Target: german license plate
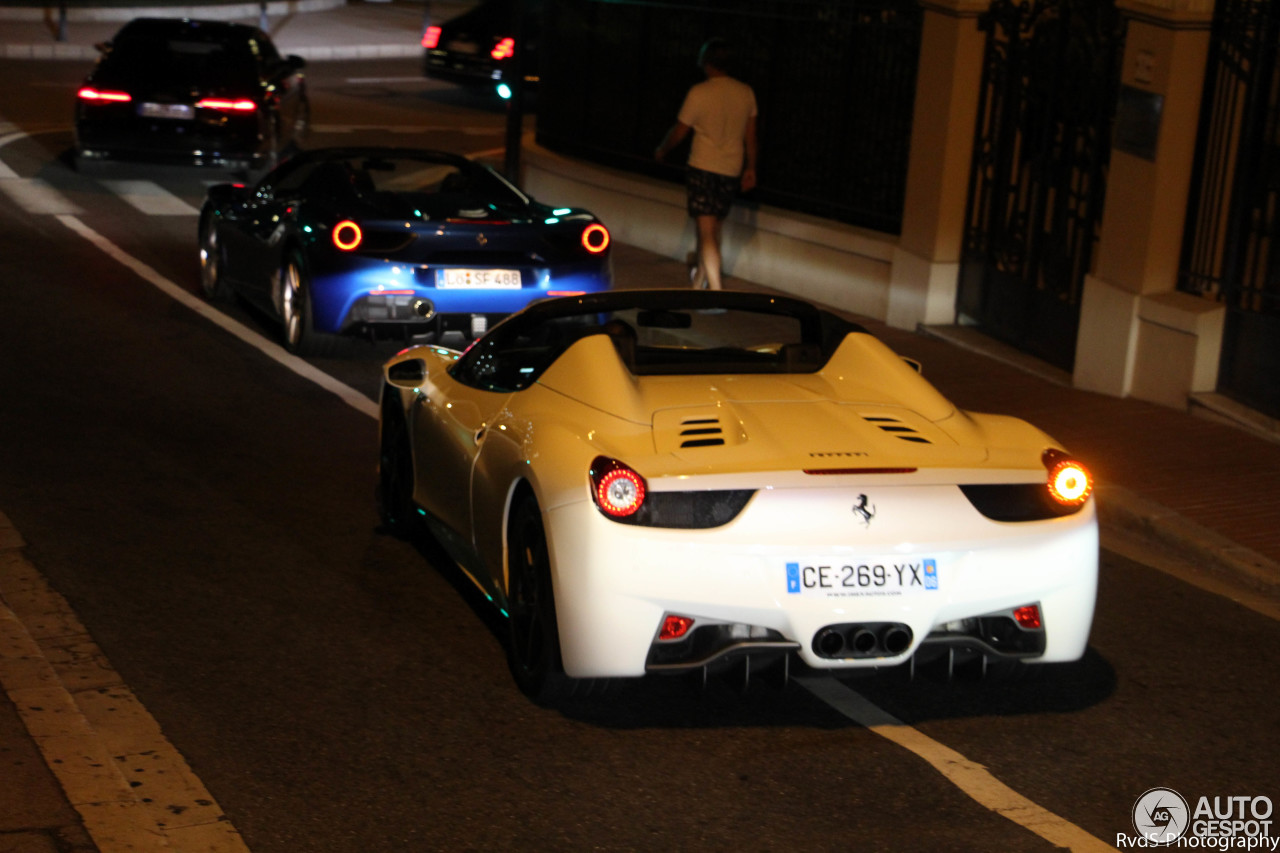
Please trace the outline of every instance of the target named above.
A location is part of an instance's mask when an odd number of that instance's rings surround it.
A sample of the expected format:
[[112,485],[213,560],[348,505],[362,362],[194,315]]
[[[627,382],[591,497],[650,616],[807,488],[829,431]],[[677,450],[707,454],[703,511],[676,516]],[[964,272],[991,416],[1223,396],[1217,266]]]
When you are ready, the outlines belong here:
[[144,102],[139,105],[139,114],[145,117],[166,119],[183,120],[194,118],[194,108],[186,104],[168,104]]
[[445,269],[438,272],[437,287],[450,289],[519,289],[522,285],[520,270],[484,269]]
[[940,582],[937,560],[933,558],[908,558],[894,557],[874,560],[830,560],[824,559],[800,560],[785,563],[785,581],[787,594],[826,598],[892,597],[919,592],[938,591]]

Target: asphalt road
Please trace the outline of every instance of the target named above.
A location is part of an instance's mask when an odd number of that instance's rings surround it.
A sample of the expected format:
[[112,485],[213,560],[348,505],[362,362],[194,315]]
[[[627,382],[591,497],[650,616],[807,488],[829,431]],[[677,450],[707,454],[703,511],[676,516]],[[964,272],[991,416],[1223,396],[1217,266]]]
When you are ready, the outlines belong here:
[[[145,180],[195,207],[215,172],[185,168],[120,167],[79,174],[66,165],[75,64],[0,63],[0,117],[14,125],[0,149],[0,162],[20,178],[38,178],[54,191],[39,213],[0,193],[0,506],[28,540],[27,556],[68,600],[103,650],[217,799],[255,853],[452,849],[1049,850],[1053,845],[981,801],[942,772],[801,686],[652,678],[554,712],[532,705],[516,690],[506,669],[499,619],[430,543],[409,544],[379,532],[373,501],[376,424],[363,413],[178,302],[67,227],[67,215],[192,295],[198,292],[194,214],[148,215],[124,200],[118,181]],[[884,675],[840,685],[976,765],[1026,799],[1109,845],[1131,830],[1131,808],[1145,790],[1164,785],[1189,797],[1280,796],[1280,718],[1274,700],[1280,632],[1276,620],[1158,572],[1155,557],[1132,559],[1107,551],[1090,650],[1085,659],[1025,682],[993,683]],[[314,145],[388,140],[475,153],[501,148],[503,114],[479,99],[417,80],[415,62],[385,61],[312,67]],[[370,396],[386,347],[359,345],[317,366]],[[276,330],[241,307],[228,313],[268,341]]]

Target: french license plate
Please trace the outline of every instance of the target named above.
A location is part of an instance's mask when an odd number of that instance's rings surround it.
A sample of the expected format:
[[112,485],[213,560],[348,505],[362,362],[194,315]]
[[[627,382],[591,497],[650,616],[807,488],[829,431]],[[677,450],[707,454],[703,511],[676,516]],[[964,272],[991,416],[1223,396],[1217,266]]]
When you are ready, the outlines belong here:
[[437,287],[448,289],[519,289],[522,285],[520,270],[484,269],[445,269],[438,272]]
[[907,558],[896,557],[874,560],[799,560],[785,564],[786,594],[826,598],[894,597],[915,593],[939,590],[939,572],[937,560],[933,558]]
[[167,104],[144,102],[139,105],[139,114],[145,117],[180,120],[190,119],[194,117],[194,108],[186,104]]

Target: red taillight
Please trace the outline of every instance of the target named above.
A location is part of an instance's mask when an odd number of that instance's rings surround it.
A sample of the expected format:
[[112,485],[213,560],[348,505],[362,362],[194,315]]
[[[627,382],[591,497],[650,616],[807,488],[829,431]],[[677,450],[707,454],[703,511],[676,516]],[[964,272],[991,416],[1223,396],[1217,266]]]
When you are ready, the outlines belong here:
[[211,109],[221,111],[248,112],[256,110],[256,105],[254,101],[246,98],[233,99],[223,98],[203,98],[194,105],[198,108]]
[[515,43],[514,38],[507,37],[500,40],[491,51],[491,57],[495,60],[503,60],[512,57],[515,51]]
[[658,640],[674,640],[683,637],[693,625],[695,620],[693,618],[675,615],[667,615],[664,620],[658,636]]
[[76,96],[82,100],[91,101],[114,102],[123,103],[132,101],[131,95],[127,92],[108,90],[98,90],[91,87],[81,87]]
[[422,47],[428,49],[432,49],[437,47],[441,34],[441,27],[432,25],[426,28],[423,34],[421,42]]
[[593,255],[605,251],[610,242],[610,236],[608,230],[601,223],[592,223],[585,228],[581,237],[582,246]]
[[1042,454],[1042,460],[1048,471],[1047,487],[1054,500],[1066,506],[1075,506],[1083,504],[1088,498],[1093,489],[1093,480],[1087,469],[1079,462],[1057,448],[1051,448]]
[[337,248],[343,251],[351,251],[357,248],[362,240],[362,230],[356,223],[350,220],[345,220],[336,224],[332,230],[332,241]]
[[606,514],[616,518],[622,518],[632,515],[639,510],[644,501],[646,490],[645,481],[639,474],[621,462],[601,456],[594,459],[589,472],[593,487],[592,494],[597,506]]
[[1016,608],[1013,612],[1014,618],[1018,625],[1025,629],[1039,629],[1042,625],[1041,615],[1037,605],[1028,605]]

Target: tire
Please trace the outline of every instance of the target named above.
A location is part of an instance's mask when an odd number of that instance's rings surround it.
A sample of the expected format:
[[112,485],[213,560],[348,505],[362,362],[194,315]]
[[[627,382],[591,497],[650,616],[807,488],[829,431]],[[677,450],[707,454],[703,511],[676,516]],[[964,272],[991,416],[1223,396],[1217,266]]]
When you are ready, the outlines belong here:
[[509,626],[508,658],[514,679],[523,693],[540,705],[551,705],[573,694],[573,681],[564,674],[560,654],[558,630],[547,545],[540,509],[536,500],[529,495],[518,506],[510,519],[508,536],[509,586],[508,594]]
[[[413,465],[407,424],[404,415],[396,405],[385,405],[380,441],[379,476],[377,495],[378,510],[383,530],[400,538],[411,538],[415,520],[413,500]],[[398,396],[398,392],[388,388],[383,394]]]
[[200,274],[201,289],[206,299],[214,302],[229,301],[232,295],[231,289],[222,273],[223,259],[216,228],[216,220],[211,209],[206,209],[202,214],[200,221],[199,246]]
[[304,271],[304,266],[300,256],[293,254],[285,264],[280,276],[278,301],[283,328],[284,347],[298,356],[322,356],[331,354],[337,347],[339,339],[336,335],[318,332],[314,329],[314,323],[309,281]]
[[304,94],[300,101],[294,118],[293,129],[291,136],[291,149],[295,151],[301,150],[302,144],[308,136],[310,129],[310,111],[309,100]]

